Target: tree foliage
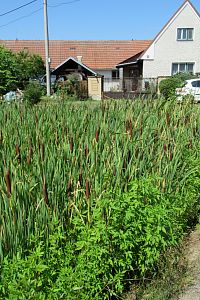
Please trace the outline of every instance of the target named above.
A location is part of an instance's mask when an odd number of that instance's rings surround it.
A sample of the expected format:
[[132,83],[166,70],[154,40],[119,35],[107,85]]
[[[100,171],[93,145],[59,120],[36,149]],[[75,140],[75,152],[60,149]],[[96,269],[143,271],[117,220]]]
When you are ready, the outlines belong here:
[[42,58],[38,55],[29,53],[28,51],[22,51],[18,53],[13,53],[12,51],[1,46],[0,49],[0,94],[4,94],[9,91],[17,88],[24,89],[28,82],[30,78],[37,78],[40,76],[44,75],[45,71],[44,64]]

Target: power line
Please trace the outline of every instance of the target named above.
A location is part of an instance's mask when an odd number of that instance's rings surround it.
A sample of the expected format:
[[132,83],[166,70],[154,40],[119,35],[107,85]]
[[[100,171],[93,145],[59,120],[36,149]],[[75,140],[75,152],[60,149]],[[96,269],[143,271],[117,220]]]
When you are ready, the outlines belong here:
[[54,8],[64,5],[71,4],[76,2],[80,2],[82,0],[72,0],[74,1],[63,2],[56,5],[48,5],[48,7],[53,8]]
[[[42,7],[26,15],[20,17],[4,24],[0,25],[0,29],[1,28],[5,27],[11,24],[21,20],[29,17],[42,10],[43,9]],[[82,0],[71,0],[73,1],[63,2],[62,3],[55,5],[48,5],[48,7],[53,8],[54,8],[64,5],[71,4],[76,2],[80,2]],[[31,3],[38,1],[36,0],[29,2],[29,4],[26,4],[26,6],[30,4]],[[12,11],[14,11],[13,9]],[[9,13],[8,11],[7,13]],[[0,16],[2,16],[1,14]]]
[[4,16],[11,13],[21,9],[22,8],[23,8],[30,5],[31,4],[39,0],[33,0],[25,4],[13,9],[2,14],[0,14],[0,17]]
[[0,24],[0,28],[5,27],[8,25],[9,25],[18,21],[25,18],[29,17],[38,12],[42,10],[43,8],[42,7],[38,9],[30,13],[31,14],[25,15],[23,16],[13,20],[5,24],[1,25]]

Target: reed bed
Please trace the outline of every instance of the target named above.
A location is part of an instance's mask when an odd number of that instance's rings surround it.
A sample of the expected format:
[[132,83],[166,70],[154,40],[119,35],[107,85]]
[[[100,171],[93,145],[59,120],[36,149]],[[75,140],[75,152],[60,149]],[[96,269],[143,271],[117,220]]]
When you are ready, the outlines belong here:
[[[52,222],[56,219],[64,235],[72,235],[73,231],[78,234],[77,219],[84,227],[92,224],[94,218],[93,214],[98,202],[109,193],[123,194],[129,190],[129,184],[134,180],[150,176],[156,178],[157,185],[166,195],[172,192],[181,194],[189,175],[186,162],[189,151],[195,156],[199,150],[200,124],[200,111],[199,106],[188,103],[178,104],[172,101],[152,100],[140,100],[132,101],[115,101],[87,104],[64,103],[51,106],[45,106],[28,107],[21,105],[1,105],[0,110],[0,251],[1,261],[8,254],[11,258],[17,251],[23,253],[30,245],[32,236],[37,237],[43,234],[47,243],[52,229]],[[109,212],[105,212],[105,218],[109,219]]]
[[186,150],[196,146],[200,133],[200,118],[199,107],[190,104],[178,105],[173,102],[151,101],[140,101],[106,102],[91,105],[83,104],[79,105],[69,104],[29,108],[22,106],[2,106],[0,112],[0,157],[1,161],[0,172],[0,204],[1,226],[0,255],[2,258],[4,251],[14,252],[19,245],[26,243],[32,234],[42,230],[46,230],[54,214],[60,220],[64,228],[69,226],[74,215],[79,215],[84,224],[92,220],[92,209],[95,205],[95,199],[100,197],[109,190],[115,190],[119,188],[122,192],[127,190],[129,182],[144,175],[155,175],[160,178],[160,185],[169,192],[173,189],[182,190],[185,170],[183,160]]

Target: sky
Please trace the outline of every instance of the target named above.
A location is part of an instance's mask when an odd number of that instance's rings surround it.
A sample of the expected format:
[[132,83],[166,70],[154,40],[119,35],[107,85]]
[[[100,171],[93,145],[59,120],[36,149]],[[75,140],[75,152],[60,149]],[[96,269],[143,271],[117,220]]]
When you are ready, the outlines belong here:
[[[47,0],[48,8],[49,38],[53,40],[132,40],[130,39],[138,40],[153,39],[174,13],[182,4],[183,0],[88,0]],[[0,39],[5,40],[19,39],[28,40],[37,39],[42,41],[44,37],[43,0],[37,0],[37,1],[21,9],[4,16],[0,16]],[[0,15],[27,3],[32,0],[7,0],[1,2],[0,11]],[[194,6],[200,12],[200,0],[191,0]]]

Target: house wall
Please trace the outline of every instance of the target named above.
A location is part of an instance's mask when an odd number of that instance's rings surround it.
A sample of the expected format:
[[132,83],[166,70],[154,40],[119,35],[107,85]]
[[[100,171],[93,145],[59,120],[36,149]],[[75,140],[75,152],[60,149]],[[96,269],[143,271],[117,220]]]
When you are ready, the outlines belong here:
[[95,69],[94,71],[98,74],[104,76],[104,78],[112,78],[112,70],[107,70]]
[[[121,79],[123,79],[123,68],[120,68],[119,71],[119,79],[114,78],[113,80],[112,75],[112,70],[103,70],[98,69],[94,70],[94,71],[100,75],[104,76],[104,80],[103,89],[104,92],[108,92],[112,90],[112,91],[115,90],[115,91],[122,90],[121,83]],[[113,70],[117,70],[118,69],[113,69]]]
[[[118,69],[106,70],[98,69],[94,69],[95,72],[100,75],[104,76],[104,78],[111,79],[112,79],[112,70],[116,70]],[[123,68],[120,68],[119,71],[119,78],[123,78]]]
[[[146,52],[146,56],[143,62],[143,78],[156,78],[159,76],[170,76],[172,71],[172,63],[190,62],[195,63],[194,68],[194,72],[200,72],[200,19],[188,3],[179,13],[169,27],[165,29],[161,36],[155,42],[149,50],[149,56]],[[177,41],[177,28],[194,28],[194,41]]]

